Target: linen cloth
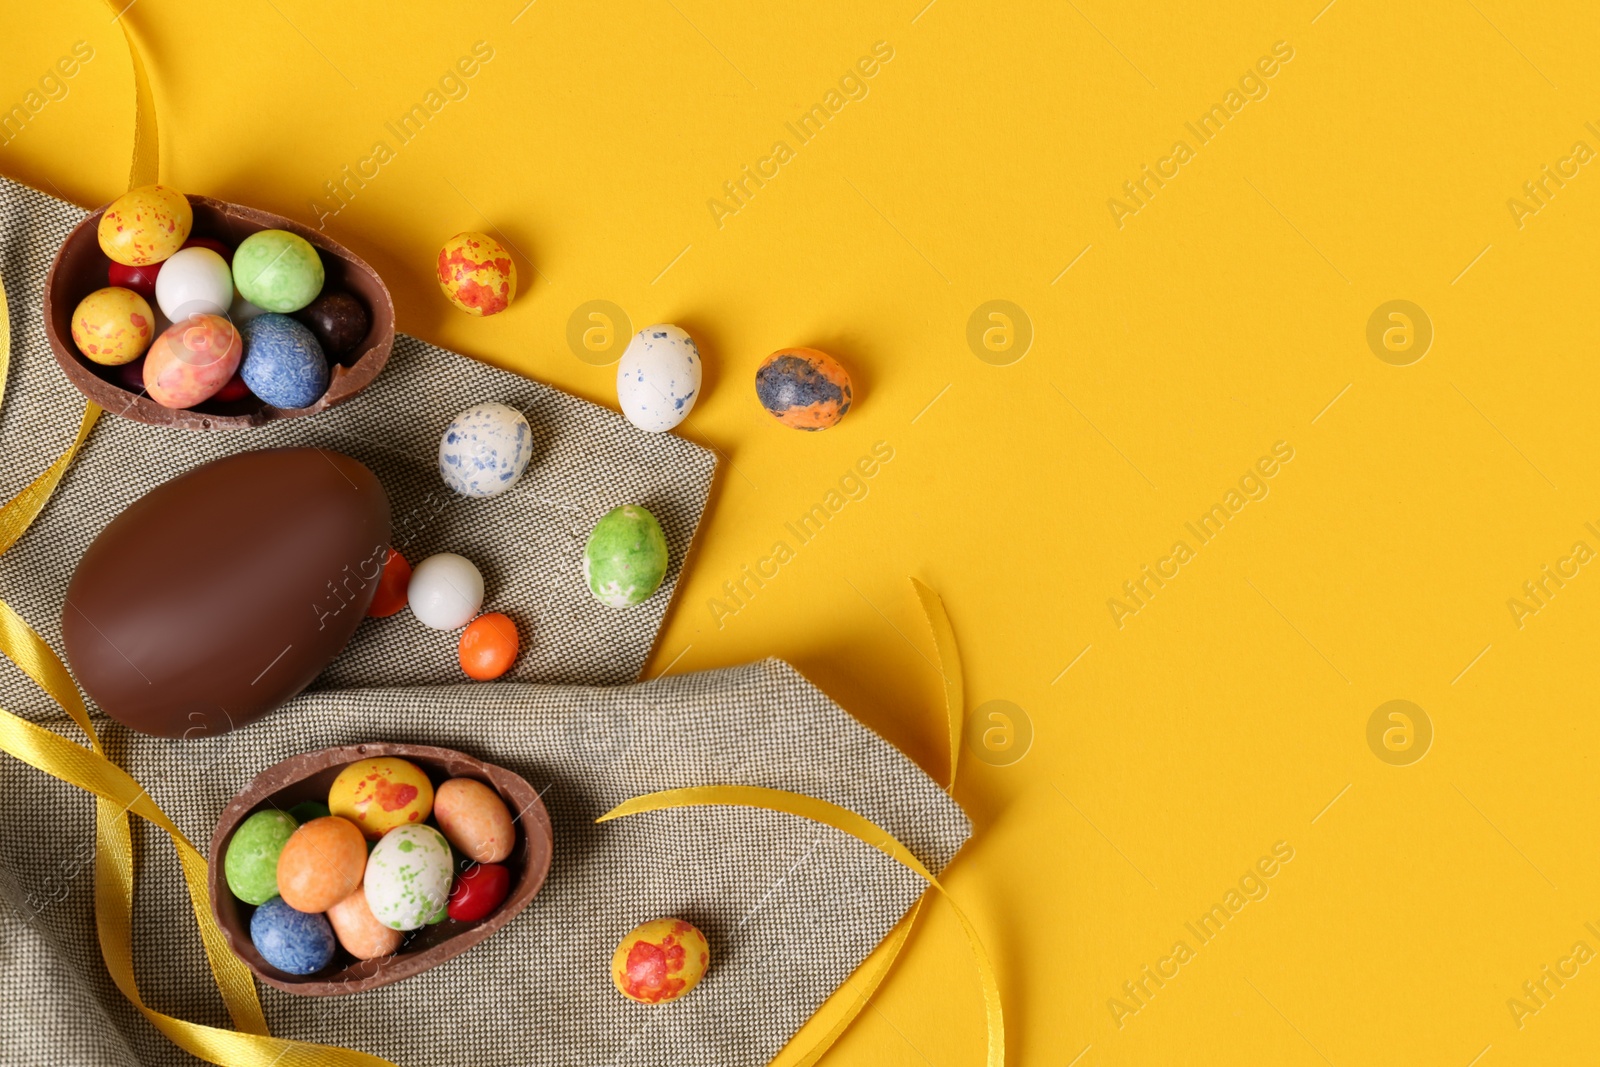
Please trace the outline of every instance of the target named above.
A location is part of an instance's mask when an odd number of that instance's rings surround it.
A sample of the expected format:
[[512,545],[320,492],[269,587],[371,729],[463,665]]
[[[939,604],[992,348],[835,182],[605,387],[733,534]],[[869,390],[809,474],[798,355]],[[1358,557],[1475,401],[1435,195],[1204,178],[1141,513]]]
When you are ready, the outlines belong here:
[[[129,771],[203,852],[222,807],[260,770],[290,756],[325,746],[387,740],[453,747],[518,772],[543,791],[556,838],[550,877],[540,895],[507,927],[459,958],[395,986],[348,998],[303,998],[257,986],[275,1035],[369,1050],[402,1065],[741,1066],[766,1063],[899,920],[926,888],[918,877],[856,839],[789,815],[716,807],[643,814],[597,826],[592,819],[633,795],[698,784],[752,784],[814,795],[856,811],[887,829],[937,874],[972,832],[963,811],[907,758],[778,660],[630,685],[649,653],[708,495],[714,458],[673,435],[642,435],[611,411],[402,336],[384,374],[356,400],[318,416],[239,434],[185,434],[104,416],[45,512],[0,562],[0,593],[60,651],[58,616],[70,571],[95,533],[148,488],[202,461],[247,448],[313,443],[366,461],[388,488],[396,517],[395,543],[414,561],[439,550],[459,551],[481,565],[489,587],[485,610],[507,610],[522,626],[525,649],[508,681],[461,685],[452,635],[427,631],[402,617],[365,622],[345,652],[306,693],[255,724],[225,735],[180,741],[137,735],[91,710],[112,759]],[[109,1066],[199,1063],[164,1040],[114,988],[100,958],[93,923],[93,800],[81,791],[0,754],[0,1062]],[[0,261],[11,307],[11,379],[0,415],[0,496],[10,498],[64,449],[83,404],[49,355],[38,316],[43,279],[54,249],[83,211],[0,178]],[[140,988],[151,1007],[200,1023],[229,1025],[207,969],[174,851],[159,831],[133,819],[137,865],[134,938]],[[488,398],[523,409],[539,438],[532,466],[516,491],[487,502],[447,497],[434,469],[439,432],[457,410]],[[661,520],[673,559],[665,586],[647,604],[621,613],[596,605],[582,585],[577,558],[589,525],[611,505],[642,502]],[[610,988],[609,963],[614,944],[637,922],[672,914],[694,921],[711,940],[713,967],[693,995],[667,1006],[632,1005]],[[0,664],[0,706],[73,736],[78,731],[9,663]]]

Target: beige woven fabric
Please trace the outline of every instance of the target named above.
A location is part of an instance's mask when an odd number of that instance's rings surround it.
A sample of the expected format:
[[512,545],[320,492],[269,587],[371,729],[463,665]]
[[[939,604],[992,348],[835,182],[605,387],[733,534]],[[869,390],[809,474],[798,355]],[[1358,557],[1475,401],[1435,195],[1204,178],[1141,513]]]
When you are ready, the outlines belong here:
[[[611,412],[404,337],[383,377],[359,400],[321,416],[246,436],[180,434],[104,418],[48,510],[0,563],[0,592],[59,647],[56,617],[70,569],[95,532],[148,487],[202,460],[245,447],[309,443],[338,448],[367,462],[387,485],[397,514],[426,507],[408,556],[458,549],[484,566],[491,606],[521,614],[530,643],[513,682],[456,685],[451,636],[368,623],[311,692],[250,727],[207,740],[155,740],[97,719],[109,749],[203,851],[222,806],[257,772],[285,757],[325,746],[381,739],[443,745],[510,767],[544,790],[557,842],[547,887],[512,924],[464,956],[404,983],[353,998],[304,999],[259,987],[274,1034],[371,1051],[406,1066],[712,1067],[765,1064],[924,891],[918,878],[861,842],[801,819],[722,807],[655,813],[595,826],[594,817],[632,795],[708,783],[761,785],[824,797],[882,824],[937,873],[971,834],[965,814],[929,777],[780,661],[630,685],[648,654],[704,503],[713,467],[709,455],[672,435],[642,436]],[[92,800],[79,791],[0,754],[0,1062],[110,1066],[193,1064],[147,1024],[112,985],[97,952],[92,911]],[[9,497],[66,446],[82,405],[52,362],[38,326],[38,296],[52,250],[82,211],[0,179],[0,261],[12,307],[13,374],[0,420],[0,494]],[[135,946],[141,988],[152,1007],[195,1021],[225,1026],[169,843],[136,818]],[[489,523],[442,495],[432,468],[439,430],[456,410],[489,397],[522,407],[543,439],[525,482]],[[643,501],[661,518],[674,559],[665,589],[635,612],[597,609],[577,579],[577,549],[589,521],[622,500]],[[661,1008],[629,1004],[610,988],[608,966],[614,943],[639,920],[671,914],[694,920],[712,941],[714,966],[695,995]],[[77,734],[12,665],[0,663],[0,706]]]

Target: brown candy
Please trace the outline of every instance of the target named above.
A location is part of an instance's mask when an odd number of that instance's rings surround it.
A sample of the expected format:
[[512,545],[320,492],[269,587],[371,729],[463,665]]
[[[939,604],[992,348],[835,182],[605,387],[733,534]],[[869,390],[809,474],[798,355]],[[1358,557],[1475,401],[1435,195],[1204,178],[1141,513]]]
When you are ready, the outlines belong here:
[[350,293],[341,290],[325,291],[308,305],[293,316],[313,331],[326,354],[335,359],[347,353],[364,339],[370,327],[370,317],[364,305]]

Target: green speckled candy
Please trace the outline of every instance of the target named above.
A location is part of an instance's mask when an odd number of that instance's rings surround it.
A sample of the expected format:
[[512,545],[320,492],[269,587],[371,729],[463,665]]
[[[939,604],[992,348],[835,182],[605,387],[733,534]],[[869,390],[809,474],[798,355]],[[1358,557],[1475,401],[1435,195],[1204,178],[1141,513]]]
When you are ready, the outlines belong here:
[[275,809],[254,813],[240,825],[229,843],[224,860],[224,874],[230,889],[237,898],[252,905],[260,905],[277,895],[277,865],[280,852],[298,824],[289,814]]
[[424,926],[448,897],[453,875],[452,857],[449,844],[438,830],[425,824],[408,824],[389,830],[372,849],[365,872],[364,889],[369,909],[382,925],[399,930],[412,930]]
[[331,813],[329,808],[325,803],[309,800],[295,805],[288,809],[288,813],[300,823],[304,823],[320,817],[328,817]]
[[232,265],[234,282],[239,294],[252,304],[271,312],[288,313],[297,311],[309,304],[319,295],[325,276],[323,265],[314,247],[302,237],[284,230],[263,230],[246,237],[235,250]]
[[609,607],[620,608],[638,604],[649,598],[661,585],[668,567],[668,551],[664,535],[655,517],[645,507],[626,505],[614,509],[601,518],[592,531],[585,546],[583,561],[584,578],[594,596]]

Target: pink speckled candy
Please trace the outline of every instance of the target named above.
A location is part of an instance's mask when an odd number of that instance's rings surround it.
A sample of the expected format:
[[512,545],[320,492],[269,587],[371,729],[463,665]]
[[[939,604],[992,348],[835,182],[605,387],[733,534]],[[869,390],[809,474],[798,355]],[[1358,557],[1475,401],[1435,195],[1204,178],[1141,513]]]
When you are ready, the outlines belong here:
[[77,305],[71,320],[71,333],[76,346],[85,357],[100,365],[117,366],[136,360],[150,344],[154,327],[154,316],[148,302],[139,294],[127,288],[108,287],[93,292]]
[[162,262],[177,251],[189,237],[193,222],[192,208],[182,193],[163,185],[149,185],[130,190],[114,201],[105,211],[98,225],[97,234],[101,250],[114,262],[129,266],[142,266]]
[[156,339],[145,359],[144,384],[150,398],[167,408],[189,408],[210,398],[225,386],[239,368],[242,352],[242,341],[238,332],[227,319],[216,315],[197,315],[170,327]]

